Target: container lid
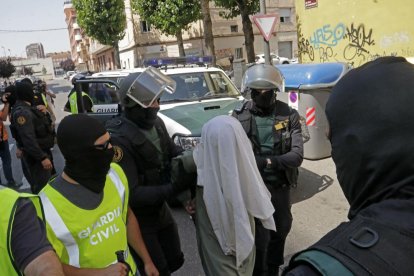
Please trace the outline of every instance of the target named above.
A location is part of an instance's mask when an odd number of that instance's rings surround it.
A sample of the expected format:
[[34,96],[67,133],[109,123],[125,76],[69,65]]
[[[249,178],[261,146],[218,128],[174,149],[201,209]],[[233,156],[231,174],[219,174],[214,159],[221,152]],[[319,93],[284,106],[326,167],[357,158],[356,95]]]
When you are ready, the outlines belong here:
[[340,78],[348,72],[351,68],[348,64],[340,62],[335,63],[323,63],[301,64],[293,64],[275,65],[282,73],[285,79],[285,89],[299,89],[304,90],[328,87],[332,87],[338,82]]

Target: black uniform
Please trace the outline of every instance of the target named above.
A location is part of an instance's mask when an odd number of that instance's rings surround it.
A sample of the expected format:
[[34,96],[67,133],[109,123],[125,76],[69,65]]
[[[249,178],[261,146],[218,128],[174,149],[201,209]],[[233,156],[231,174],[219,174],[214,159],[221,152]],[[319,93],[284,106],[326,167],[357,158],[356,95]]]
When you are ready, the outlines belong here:
[[[277,232],[265,230],[261,224],[257,222],[256,235],[256,259],[254,275],[260,275],[266,272],[268,268],[275,270],[284,263],[284,248],[286,238],[291,228],[292,222],[290,195],[290,185],[296,185],[298,174],[298,168],[301,164],[303,160],[303,142],[301,132],[301,126],[299,120],[299,115],[296,110],[291,109],[288,105],[280,101],[276,101],[272,114],[268,115],[264,115],[257,109],[253,100],[244,103],[243,107],[234,111],[233,114],[241,123],[253,145],[257,165],[265,183],[271,194],[271,199],[275,209],[274,218],[276,224]],[[266,164],[268,159],[271,160],[271,165]]]
[[[124,117],[117,117],[107,122],[106,126],[110,134],[115,153],[114,161],[121,165],[128,179],[130,190],[130,205],[139,222],[143,238],[153,261],[161,275],[169,275],[180,268],[185,260],[181,250],[179,237],[176,223],[166,202],[167,199],[175,194],[170,179],[171,159],[181,153],[182,149],[176,146],[169,136],[162,120],[157,117],[154,127],[149,130],[141,129],[133,122]],[[148,138],[148,133],[151,129],[154,139]],[[142,263],[138,262],[139,270],[143,271]]]
[[342,223],[309,248],[293,256],[287,269],[288,275],[303,275],[303,271],[310,268],[328,275],[346,275],[342,271],[347,271],[349,275],[412,275],[414,270],[414,188],[414,145],[413,141],[414,117],[412,106],[414,95],[412,89],[414,82],[414,66],[401,57],[380,57],[348,72],[334,87],[326,105],[326,113],[330,129],[329,137],[332,147],[332,158],[335,164],[338,182],[350,206],[348,215],[349,221]]
[[54,133],[49,119],[46,115],[35,108],[24,102],[18,101],[13,107],[11,115],[11,129],[13,137],[16,139],[17,147],[23,151],[23,157],[22,162],[24,175],[30,184],[33,193],[38,193],[46,184],[51,176],[51,170],[45,170],[40,162],[48,157],[52,162],[52,155],[50,150],[54,144]]

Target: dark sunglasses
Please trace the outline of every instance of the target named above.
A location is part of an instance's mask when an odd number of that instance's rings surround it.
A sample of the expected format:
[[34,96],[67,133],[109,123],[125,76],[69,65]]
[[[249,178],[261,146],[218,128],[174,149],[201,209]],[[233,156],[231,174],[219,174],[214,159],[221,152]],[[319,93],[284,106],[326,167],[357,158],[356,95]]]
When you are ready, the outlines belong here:
[[104,150],[108,149],[110,142],[111,144],[111,139],[109,139],[103,144],[94,145],[95,148],[99,150]]

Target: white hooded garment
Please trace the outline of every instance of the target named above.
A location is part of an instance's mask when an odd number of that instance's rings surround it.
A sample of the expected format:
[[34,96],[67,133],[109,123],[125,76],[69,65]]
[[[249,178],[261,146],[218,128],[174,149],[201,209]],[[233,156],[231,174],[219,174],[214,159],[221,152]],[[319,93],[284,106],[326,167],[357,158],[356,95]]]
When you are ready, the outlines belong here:
[[254,236],[249,221],[249,215],[261,220],[266,229],[276,230],[273,218],[274,208],[271,202],[271,196],[264,183],[258,170],[251,144],[239,121],[231,116],[222,115],[214,118],[207,122],[202,129],[201,143],[196,148],[193,154],[198,173],[197,185],[203,186],[203,197],[209,219],[218,241],[225,255],[235,255],[238,268],[252,251],[254,243]]

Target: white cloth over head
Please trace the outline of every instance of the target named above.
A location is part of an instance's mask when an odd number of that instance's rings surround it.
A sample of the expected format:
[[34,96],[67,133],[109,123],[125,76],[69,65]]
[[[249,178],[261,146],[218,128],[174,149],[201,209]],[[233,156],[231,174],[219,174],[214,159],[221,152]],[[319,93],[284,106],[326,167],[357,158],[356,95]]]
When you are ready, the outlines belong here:
[[225,115],[221,115],[210,120],[202,128],[201,142],[196,148],[193,154],[198,173],[197,185],[203,186],[203,197],[209,218],[215,234],[224,254],[236,256],[237,267],[246,259],[253,249],[254,243],[254,237],[249,220],[249,215],[258,218],[266,229],[276,230],[273,218],[274,208],[271,202],[271,196],[264,183],[257,167],[251,143],[237,118]]

